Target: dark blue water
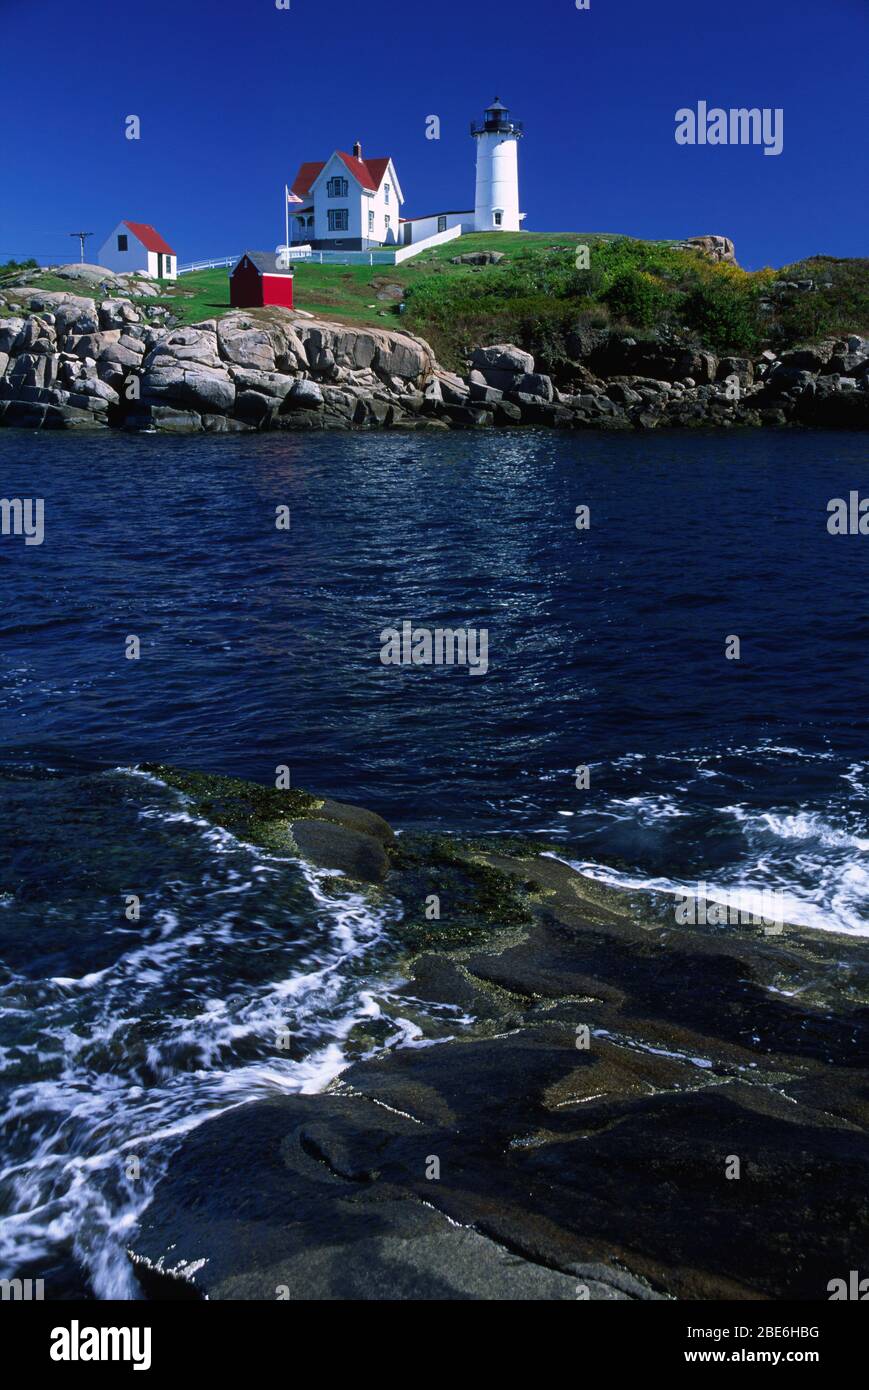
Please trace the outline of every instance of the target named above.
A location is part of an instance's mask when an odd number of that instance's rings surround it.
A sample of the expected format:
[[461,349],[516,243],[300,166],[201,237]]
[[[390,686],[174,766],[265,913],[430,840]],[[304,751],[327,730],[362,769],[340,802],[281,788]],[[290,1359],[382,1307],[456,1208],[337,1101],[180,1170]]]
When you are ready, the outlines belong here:
[[[176,794],[128,770],[141,761],[163,761],[273,782],[276,765],[289,764],[294,784],[375,808],[395,824],[494,834],[524,831],[562,840],[564,856],[614,881],[674,887],[700,880],[747,895],[773,887],[785,897],[788,917],[817,928],[869,933],[869,703],[869,538],[829,536],[826,505],[866,480],[866,437],[823,433],[612,435],[530,433],[193,438],[0,434],[1,495],[45,498],[45,543],[0,537],[0,760],[0,829],[7,847],[0,883],[0,1095],[7,1117],[0,1266],[62,1271],[70,1258],[99,1293],[128,1291],[122,1236],[179,1131],[205,1114],[273,1087],[313,1089],[342,1066],[353,1027],[374,1019],[386,1046],[414,1039],[404,1003],[382,985],[391,917],[301,868],[254,851],[191,817]],[[490,669],[383,666],[380,631],[408,620],[416,626],[487,629]],[[132,1144],[151,1157],[141,1188],[118,1167]],[[149,903],[141,924],[126,922],[118,903],[138,891]],[[291,1019],[293,1055],[275,1055],[273,1029]],[[124,659],[128,635],[140,637],[141,660]],[[591,507],[590,530],[574,527],[577,505]],[[276,530],[275,509],[290,506],[290,532]],[[590,765],[591,788],[575,787],[577,765]],[[741,660],[726,660],[725,642],[739,636]]]

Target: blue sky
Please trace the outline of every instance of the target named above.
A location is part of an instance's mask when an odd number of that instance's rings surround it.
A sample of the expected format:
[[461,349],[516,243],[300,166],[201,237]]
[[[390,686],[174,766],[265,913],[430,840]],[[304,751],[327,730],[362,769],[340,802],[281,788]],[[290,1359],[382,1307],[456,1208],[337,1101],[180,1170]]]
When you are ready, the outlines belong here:
[[[731,236],[743,266],[779,265],[819,251],[841,256],[869,256],[869,0],[728,0],[717,8],[688,0],[591,0],[590,11],[577,11],[574,0],[414,0],[366,6],[357,0],[292,0],[288,12],[259,0],[0,0],[4,125],[0,210],[0,259],[35,254],[41,259],[78,258],[69,230],[94,230],[93,248],[121,218],[152,222],[186,261],[276,245],[283,237],[281,191],[299,164],[361,141],[365,155],[393,155],[406,200],[404,216],[473,206],[475,155],[468,124],[497,93],[527,127],[520,151],[520,193],[529,231],[620,232],[653,238],[715,232]],[[677,146],[674,113],[703,99],[711,105],[784,108],[784,150],[778,157],[765,156],[759,147]],[[441,141],[425,139],[426,117],[441,117]],[[125,117],[141,118],[141,140],[125,139]]]

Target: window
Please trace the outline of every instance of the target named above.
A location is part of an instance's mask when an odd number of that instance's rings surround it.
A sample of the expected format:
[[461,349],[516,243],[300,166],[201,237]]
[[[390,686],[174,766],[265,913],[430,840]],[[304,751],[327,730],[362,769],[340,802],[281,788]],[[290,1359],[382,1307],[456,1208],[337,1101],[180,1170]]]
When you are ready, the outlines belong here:
[[445,215],[438,216],[437,223],[437,232],[440,233],[447,230],[447,219]]
[[502,224],[502,220],[503,214],[500,212],[494,212],[494,223],[496,227],[500,227]]
[[348,195],[348,179],[336,176],[327,181],[327,194],[328,198],[345,197]]
[[126,252],[128,249],[128,239],[126,235],[118,235],[117,240],[117,250],[120,252]]
[[384,218],[384,223],[386,231],[388,231],[390,227],[390,217],[387,213]]
[[390,186],[387,182],[384,185],[384,201],[387,206],[390,202]]
[[368,215],[368,230],[370,235],[374,229],[375,219],[375,214],[373,210],[369,210]]
[[349,226],[349,210],[345,208],[343,209],[328,209],[328,226],[330,231],[347,231]]
[[172,270],[172,257],[167,255],[165,261],[165,271],[166,275],[170,275]]

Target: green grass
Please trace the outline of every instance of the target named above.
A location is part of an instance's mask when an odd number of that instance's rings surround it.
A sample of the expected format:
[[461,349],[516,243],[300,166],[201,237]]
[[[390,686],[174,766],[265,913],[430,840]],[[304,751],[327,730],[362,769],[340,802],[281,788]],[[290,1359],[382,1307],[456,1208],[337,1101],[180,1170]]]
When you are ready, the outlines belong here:
[[[407,329],[429,340],[444,366],[461,366],[473,346],[507,340],[529,349],[549,368],[567,355],[567,337],[577,325],[608,326],[644,337],[663,327],[684,331],[720,353],[753,353],[768,343],[778,348],[826,334],[869,331],[869,260],[814,257],[793,266],[749,272],[736,267],[713,265],[696,251],[677,249],[669,242],[651,242],[595,233],[489,233],[464,236],[396,267],[380,265],[324,265],[301,261],[295,268],[296,308],[325,319],[357,325]],[[225,268],[187,274],[176,281],[161,281],[161,297],[141,301],[168,306],[185,324],[220,316],[229,310],[229,279]],[[453,257],[478,250],[498,250],[506,257],[500,265],[481,267],[451,265]],[[770,288],[776,280],[813,279],[818,287],[808,294],[778,293]],[[87,287],[41,274],[32,276],[32,284],[87,294]],[[377,293],[386,286],[399,286],[406,308],[400,315],[397,301],[378,300]],[[590,269],[576,268],[576,245],[590,246]]]

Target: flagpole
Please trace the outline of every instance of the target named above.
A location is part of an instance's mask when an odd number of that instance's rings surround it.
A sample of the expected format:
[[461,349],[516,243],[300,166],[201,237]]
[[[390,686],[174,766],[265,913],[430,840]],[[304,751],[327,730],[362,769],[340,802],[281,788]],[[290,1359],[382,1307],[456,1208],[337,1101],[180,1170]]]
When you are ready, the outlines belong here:
[[285,195],[284,199],[285,215],[285,236],[286,258],[289,259],[289,190],[285,183]]

